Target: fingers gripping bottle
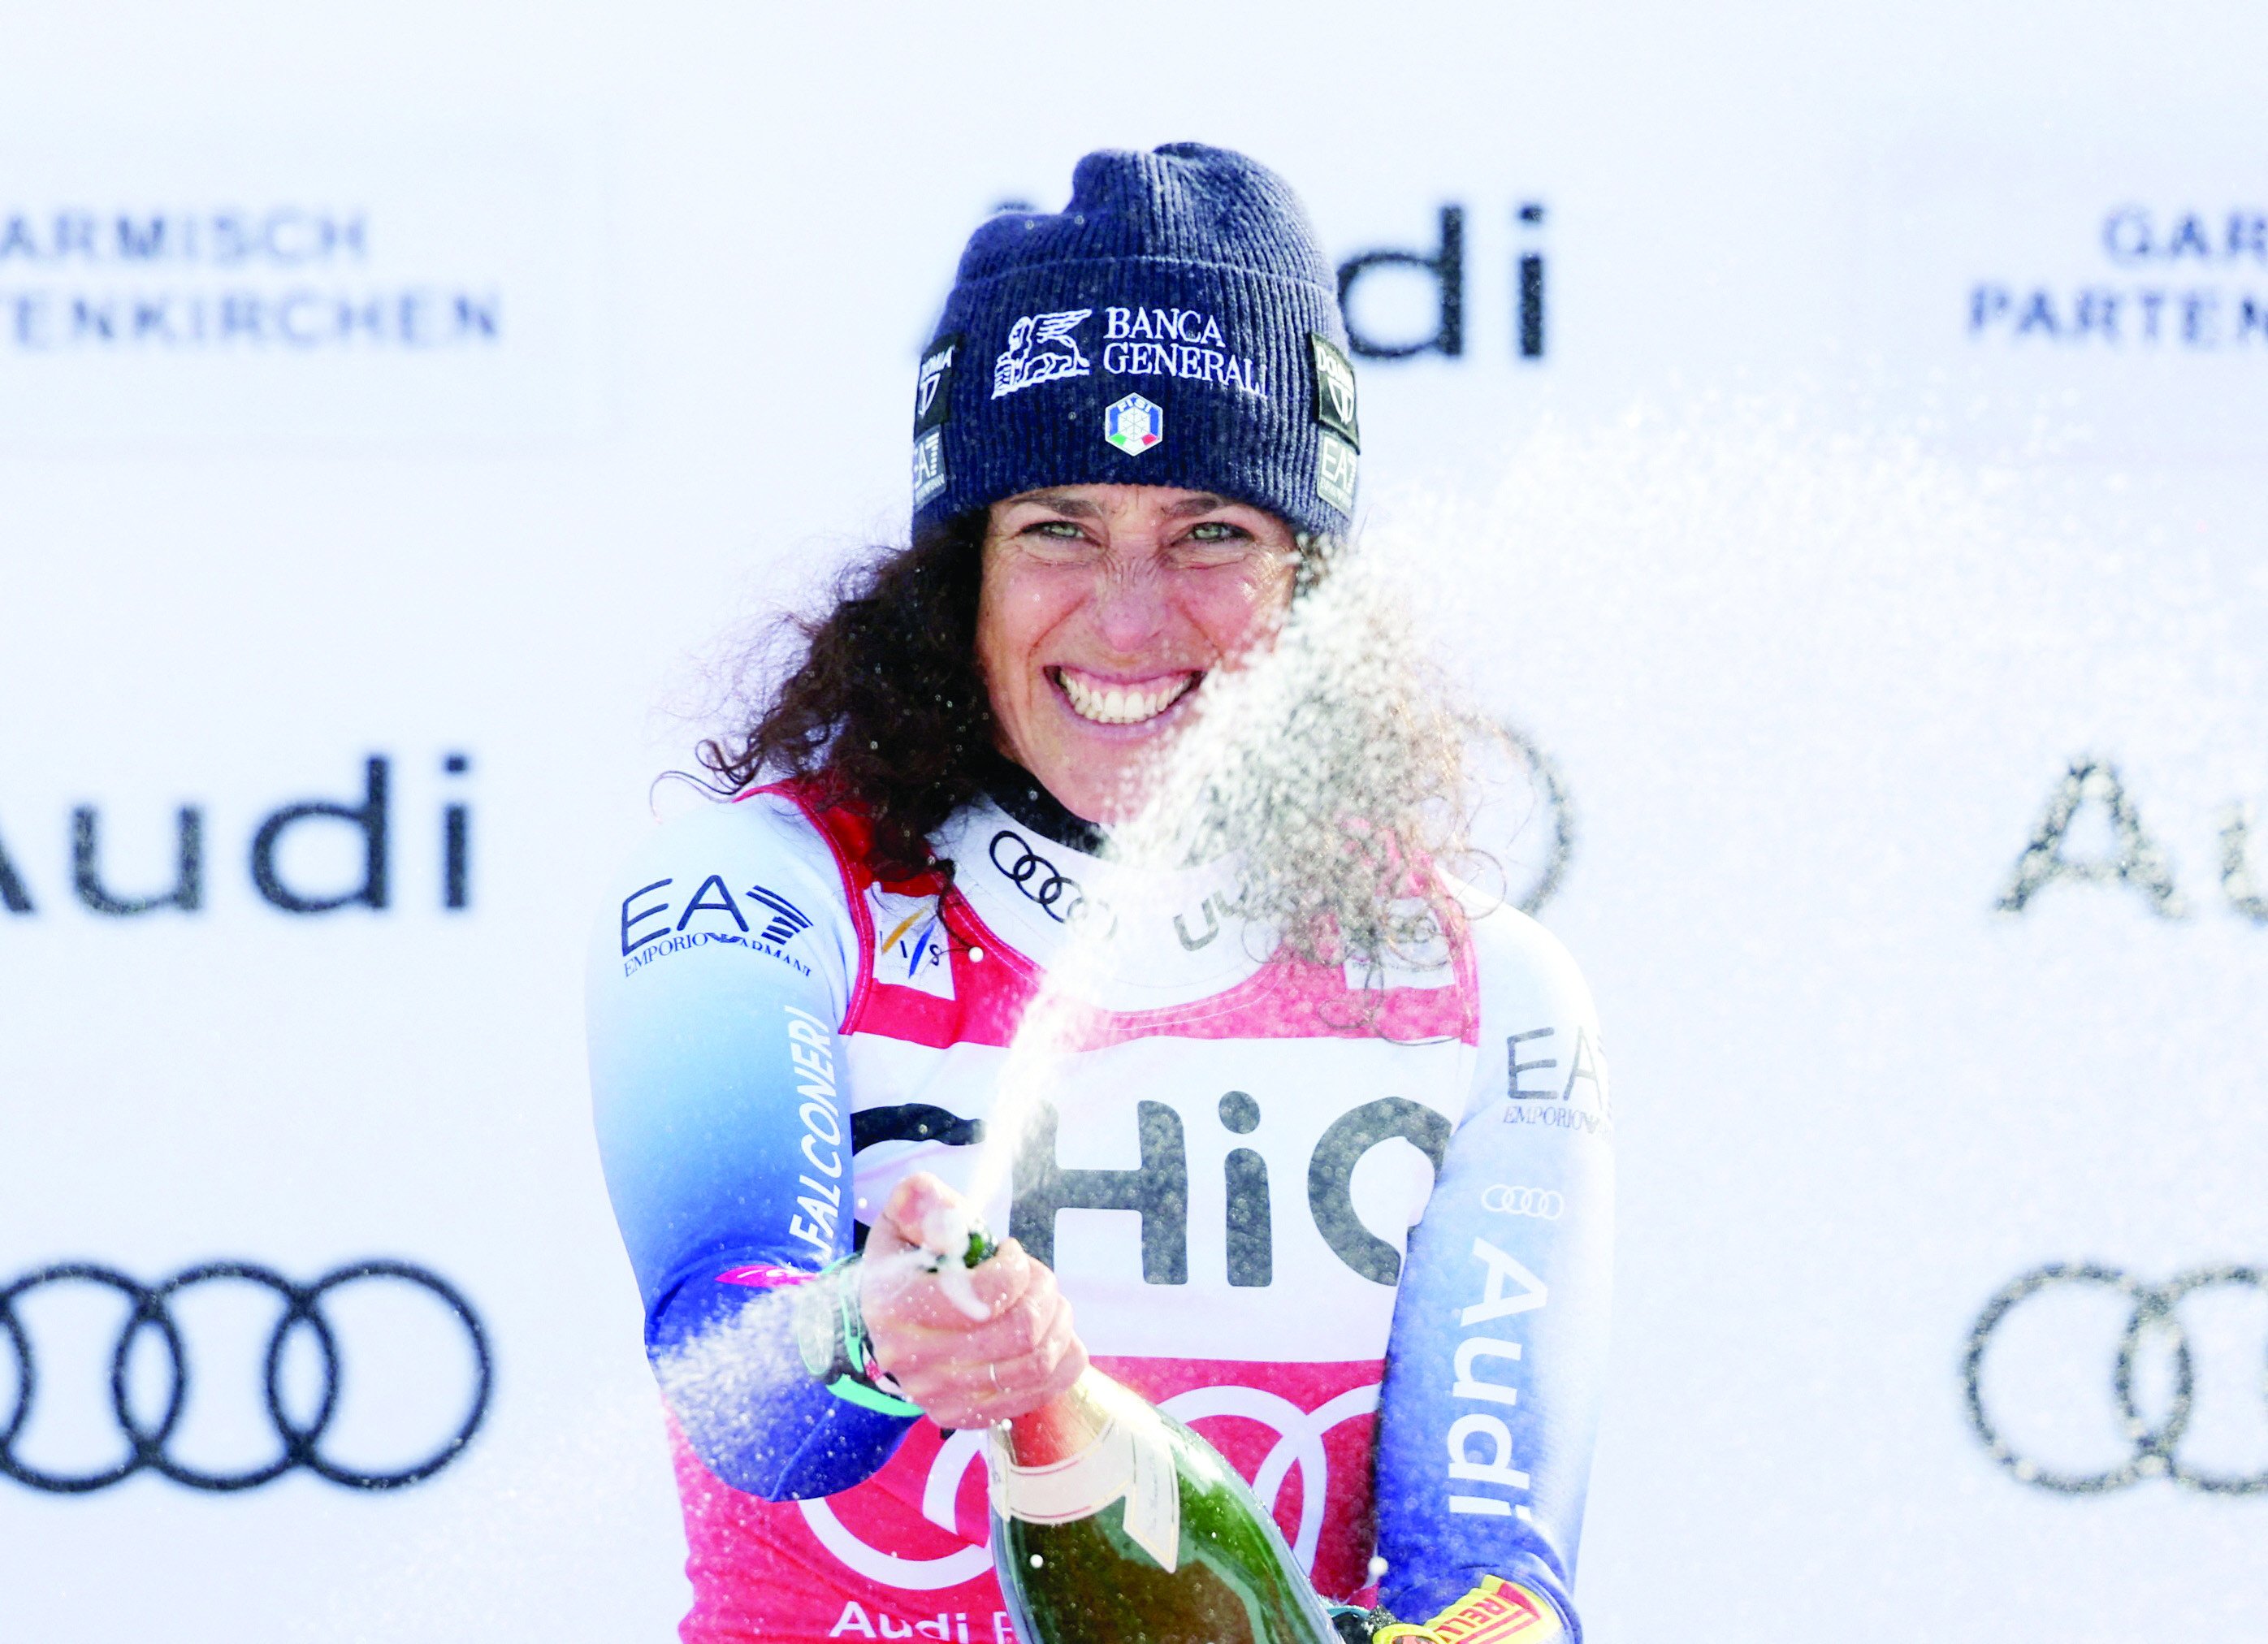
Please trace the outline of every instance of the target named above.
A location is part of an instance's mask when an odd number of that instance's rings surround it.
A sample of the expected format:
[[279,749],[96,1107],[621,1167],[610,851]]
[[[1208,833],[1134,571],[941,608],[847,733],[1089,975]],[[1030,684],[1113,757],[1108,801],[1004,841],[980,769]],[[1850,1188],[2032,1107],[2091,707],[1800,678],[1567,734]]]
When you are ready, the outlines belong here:
[[[1273,1521],[1226,1459],[1189,1428],[1092,1367],[1064,1393],[1039,1409],[992,1427],[987,1447],[993,1558],[1001,1588],[1022,1644],[1340,1644],[1327,1611],[1297,1564]],[[980,1228],[924,1229],[943,1278],[955,1264],[973,1268],[994,1248]]]

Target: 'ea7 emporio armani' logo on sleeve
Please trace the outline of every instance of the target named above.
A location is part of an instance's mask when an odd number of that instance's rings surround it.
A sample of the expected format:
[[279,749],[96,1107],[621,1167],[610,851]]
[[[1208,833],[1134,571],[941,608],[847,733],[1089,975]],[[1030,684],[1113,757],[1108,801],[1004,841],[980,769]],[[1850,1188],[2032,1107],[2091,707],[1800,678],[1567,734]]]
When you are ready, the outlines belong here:
[[626,976],[656,958],[721,944],[750,948],[809,971],[783,948],[813,926],[811,918],[784,896],[761,884],[750,884],[736,896],[722,874],[710,874],[681,904],[669,894],[681,881],[668,877],[641,886],[622,901],[621,915],[622,951]]
[[1020,317],[1010,328],[1007,348],[996,359],[992,397],[996,399],[1048,380],[1090,374],[1091,365],[1071,333],[1094,311],[1089,308]]
[[759,940],[776,945],[784,943],[810,927],[811,920],[784,897],[760,885],[751,885],[747,893],[749,897],[770,910],[773,916],[759,934]]

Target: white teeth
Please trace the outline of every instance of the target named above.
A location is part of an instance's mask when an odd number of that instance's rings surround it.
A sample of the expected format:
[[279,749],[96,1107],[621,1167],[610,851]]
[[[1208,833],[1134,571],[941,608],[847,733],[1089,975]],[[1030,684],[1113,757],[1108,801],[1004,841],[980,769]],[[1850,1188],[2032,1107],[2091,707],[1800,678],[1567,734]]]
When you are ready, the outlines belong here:
[[1057,675],[1075,712],[1092,722],[1117,725],[1138,724],[1157,716],[1181,698],[1197,676],[1194,674],[1162,680],[1148,687],[1088,686],[1066,670]]

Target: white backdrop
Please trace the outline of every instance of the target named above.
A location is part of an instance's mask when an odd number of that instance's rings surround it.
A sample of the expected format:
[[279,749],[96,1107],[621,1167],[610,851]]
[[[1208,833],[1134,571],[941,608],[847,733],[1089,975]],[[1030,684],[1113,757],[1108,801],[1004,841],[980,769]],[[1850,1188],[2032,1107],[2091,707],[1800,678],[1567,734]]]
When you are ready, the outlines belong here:
[[[2257,92],[2268,23],[2235,5],[1992,4],[1103,9],[448,4],[331,12],[246,3],[177,8],[0,5],[0,1282],[77,1260],[151,1281],[216,1258],[260,1263],[300,1285],[361,1258],[413,1262],[462,1292],[492,1353],[493,1394],[471,1445],[424,1483],[364,1493],[297,1471],[230,1493],[137,1475],[75,1494],[0,1479],[0,1636],[39,1641],[666,1638],[685,1597],[659,1419],[585,1121],[578,957],[601,873],[646,823],[648,779],[686,757],[711,665],[755,616],[902,523],[913,359],[968,226],[1004,199],[1059,205],[1079,152],[1193,136],[1248,149],[1294,180],[1334,255],[1438,249],[1442,208],[1462,211],[1462,350],[1363,363],[1366,503],[1476,692],[1552,755],[1579,824],[1566,884],[1544,912],[1589,970],[1614,1048],[1624,1176],[1617,1335],[1578,1597],[1599,1640],[2255,1637],[2264,1501],[2148,1472],[2244,1476],[2268,1465],[2262,1295],[2228,1286],[2183,1301],[2194,1393],[2179,1443],[2128,1442],[2115,1404],[2124,1300],[2063,1284],[2011,1311],[1978,1372],[1984,1407],[2022,1462],[2056,1474],[2142,1465],[2128,1487],[2073,1494],[1998,1465],[1970,1426],[1962,1358],[1994,1293],[2044,1263],[2104,1263],[2141,1284],[2268,1259],[2260,1089],[2268,938],[2243,872],[2223,882],[2228,807],[2268,801],[2259,457],[2268,447],[2268,122]],[[412,1463],[465,1414],[477,1362],[453,1316],[415,1288],[364,1284],[335,1295],[341,1401],[325,1452],[349,1471]],[[82,1282],[18,1300],[38,1398],[5,1447],[18,1467],[90,1473],[128,1456],[108,1401],[119,1299]],[[239,1283],[179,1299],[190,1391],[171,1453],[191,1467],[250,1466],[276,1444],[258,1396],[273,1304]],[[386,905],[287,912],[251,869],[262,821],[310,800],[364,810],[370,760],[386,761]],[[335,815],[284,826],[269,888],[306,901],[366,888],[367,832]],[[1997,910],[2068,769],[2096,761],[2054,863],[2116,860],[2115,769],[2131,873],[2054,875],[2016,912]],[[1407,266],[1363,276],[1357,323],[1381,342],[1432,334],[1440,291]],[[178,809],[198,811],[198,906],[94,910],[177,889]],[[2161,1331],[2138,1353],[2136,1399],[2162,1421],[2175,1367]],[[126,1368],[131,1408],[163,1406],[164,1356],[146,1331]],[[1541,356],[1521,353],[1520,258],[1543,260]],[[287,1416],[309,1419],[313,1342],[298,1332],[282,1365]],[[462,812],[462,906],[450,907],[447,808]],[[0,1431],[23,1399],[0,1334]],[[94,813],[90,884],[73,871],[79,810]]]

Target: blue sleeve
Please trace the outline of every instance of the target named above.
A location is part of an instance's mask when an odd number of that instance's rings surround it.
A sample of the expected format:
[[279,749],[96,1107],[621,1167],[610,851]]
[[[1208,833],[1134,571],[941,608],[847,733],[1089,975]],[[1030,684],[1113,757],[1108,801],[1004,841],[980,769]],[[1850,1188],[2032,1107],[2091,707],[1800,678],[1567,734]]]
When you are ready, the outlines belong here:
[[607,1183],[644,1305],[646,1346],[673,1412],[696,1453],[726,1484],[772,1500],[811,1497],[844,1490],[872,1474],[893,1451],[911,1423],[833,1397],[806,1368],[789,1319],[792,1288],[851,1250],[850,1094],[840,1087],[835,1028],[841,1017],[848,920],[839,881],[830,886],[778,834],[788,824],[733,807],[673,824],[620,876],[600,918],[590,976],[589,1023],[594,1116]]
[[1412,1230],[1397,1297],[1381,1406],[1376,1501],[1384,1603],[1400,1620],[1425,1622],[1494,1575],[1521,1585],[1557,1608],[1571,1637],[1580,1639],[1572,1589],[1604,1366],[1612,1235],[1611,1110],[1596,1030],[1580,978],[1551,942],[1545,985],[1528,989],[1484,1026],[1476,1099],[1452,1139],[1422,1219]]

